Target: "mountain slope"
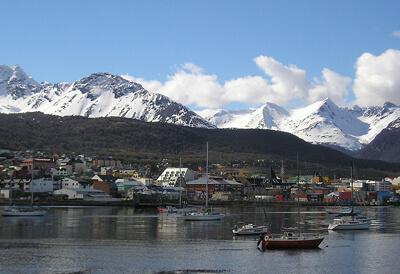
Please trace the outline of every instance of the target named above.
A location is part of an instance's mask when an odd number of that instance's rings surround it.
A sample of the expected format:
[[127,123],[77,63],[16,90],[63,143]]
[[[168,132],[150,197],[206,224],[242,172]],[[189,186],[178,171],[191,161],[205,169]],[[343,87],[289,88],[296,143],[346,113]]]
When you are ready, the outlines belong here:
[[375,159],[382,160],[390,162],[400,162],[400,118],[396,119],[396,120],[389,124],[390,125],[377,135],[373,141],[356,154],[357,157],[368,159]]
[[205,118],[218,127],[225,128],[258,128],[271,129],[289,132],[309,142],[316,144],[323,144],[335,147],[341,147],[346,149],[355,151],[360,149],[369,142],[393,121],[400,116],[400,107],[393,104],[387,103],[382,107],[374,107],[360,108],[356,106],[352,109],[339,107],[329,99],[313,103],[303,108],[295,109],[289,112],[274,104],[268,103],[257,109],[240,111],[219,111],[213,116]]
[[[157,163],[163,158],[178,159],[179,155],[197,165],[205,160],[205,141],[210,143],[210,159],[212,163],[224,163],[230,161],[258,164],[258,159],[264,159],[266,164],[274,160],[286,160],[287,169],[295,170],[296,164],[296,152],[300,154],[303,174],[312,173],[317,170],[322,170],[332,175],[343,176],[348,175],[348,164],[354,160],[350,156],[325,146],[313,145],[302,140],[291,134],[277,131],[253,129],[212,129],[185,127],[164,123],[148,123],[133,119],[114,117],[98,118],[90,119],[78,116],[55,116],[38,113],[27,113],[23,114],[0,114],[0,148],[23,151],[30,149],[60,153],[72,152],[90,155],[105,156],[111,155],[132,160]],[[385,162],[361,160],[355,160],[357,168],[363,169],[362,176],[381,176],[386,173],[400,170],[400,164],[389,164]]]
[[121,77],[107,73],[95,73],[71,84],[67,83],[53,84],[46,83],[38,84],[30,78],[19,68],[2,66],[0,70],[0,112],[7,113],[18,113],[39,111],[48,114],[61,115],[59,116],[73,115],[89,117],[105,117],[112,116],[132,118],[152,122],[164,122],[190,126],[212,128],[213,126],[198,115],[182,105],[175,102],[163,95],[149,92],[139,84],[127,80]]

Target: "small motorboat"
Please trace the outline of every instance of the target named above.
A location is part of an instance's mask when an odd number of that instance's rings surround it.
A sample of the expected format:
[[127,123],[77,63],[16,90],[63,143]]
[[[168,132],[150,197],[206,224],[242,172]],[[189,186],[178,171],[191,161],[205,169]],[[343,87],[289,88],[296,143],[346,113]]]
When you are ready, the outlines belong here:
[[370,226],[371,222],[370,219],[363,217],[345,216],[340,218],[335,218],[332,223],[329,224],[328,229],[329,230],[368,230]]
[[324,239],[324,237],[317,235],[313,235],[301,234],[297,235],[291,232],[284,232],[283,235],[274,236],[271,234],[265,234],[261,235],[259,240],[257,244],[257,248],[262,251],[269,249],[314,249],[319,248],[319,246]]
[[4,208],[2,212],[2,216],[13,217],[17,217],[22,216],[26,217],[31,216],[43,216],[48,212],[44,209],[40,207],[36,206],[9,206],[5,208]]
[[269,227],[267,226],[259,226],[252,224],[246,224],[240,227],[236,225],[233,229],[232,231],[235,236],[240,235],[258,235],[263,233],[267,233],[269,231]]

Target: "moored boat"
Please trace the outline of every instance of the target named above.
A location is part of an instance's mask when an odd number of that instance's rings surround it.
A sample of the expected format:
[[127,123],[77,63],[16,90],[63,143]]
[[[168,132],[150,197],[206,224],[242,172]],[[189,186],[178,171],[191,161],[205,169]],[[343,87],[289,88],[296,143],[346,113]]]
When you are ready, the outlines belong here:
[[208,141],[206,144],[206,191],[205,195],[206,197],[205,202],[205,206],[204,210],[196,212],[192,212],[186,213],[182,218],[186,221],[216,221],[221,220],[224,216],[224,214],[219,213],[215,212],[211,212],[208,207],[208,194],[209,196],[208,187]]
[[192,212],[187,214],[183,217],[185,221],[216,221],[221,220],[224,215],[219,213],[203,212]]
[[349,207],[334,207],[330,208],[326,208],[326,212],[329,214],[342,214],[351,213],[352,209]]
[[300,214],[299,199],[300,179],[299,166],[298,153],[297,155],[297,217],[297,227],[298,233],[288,232],[287,231],[280,235],[272,235],[271,233],[261,234],[258,242],[257,243],[257,248],[262,251],[269,249],[312,249],[319,248],[319,246],[324,239],[325,238],[319,235],[301,233],[300,224]]
[[9,206],[2,210],[2,216],[11,217],[15,217],[22,216],[20,217],[37,216],[43,216],[46,214],[46,210],[42,208],[33,206]]
[[358,214],[354,212],[353,193],[354,193],[353,186],[353,171],[354,167],[352,162],[350,172],[351,170],[351,209],[349,213],[344,213],[337,216],[328,226],[328,230],[365,230],[369,229],[371,222],[371,220],[363,216],[359,216]]
[[335,218],[332,223],[329,224],[328,229],[329,230],[365,230],[369,229],[371,223],[370,220],[366,219],[361,219],[353,217],[342,217],[340,218]]
[[246,224],[242,226],[241,227],[237,226],[234,227],[232,231],[235,236],[242,235],[257,235],[261,234],[266,233],[269,231],[269,227],[267,226],[259,226],[252,224]]
[[168,206],[164,207],[157,207],[157,213],[160,214],[168,215],[172,215],[176,214],[177,215],[181,215],[195,211],[195,209],[190,207],[179,208],[172,206]]
[[269,234],[262,235],[260,239],[257,244],[257,248],[263,251],[270,249],[314,249],[319,248],[319,246],[324,239],[324,237],[317,235],[312,235],[302,234],[296,235],[290,232],[285,232],[282,236],[274,237],[273,235]]

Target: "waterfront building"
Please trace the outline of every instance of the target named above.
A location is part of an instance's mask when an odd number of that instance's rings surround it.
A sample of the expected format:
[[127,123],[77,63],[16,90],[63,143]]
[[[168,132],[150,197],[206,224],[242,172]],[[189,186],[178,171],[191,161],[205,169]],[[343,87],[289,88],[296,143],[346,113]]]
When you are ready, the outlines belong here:
[[[243,185],[237,181],[225,179],[221,177],[213,176],[208,176],[208,192],[211,197],[216,193],[220,193],[216,195],[221,197],[230,195],[231,199],[238,199],[242,193]],[[186,189],[189,198],[199,199],[203,199],[206,192],[206,188],[207,176],[203,176],[198,179],[186,182]]]
[[54,195],[57,196],[65,196],[70,200],[82,200],[101,201],[108,201],[112,198],[108,194],[100,190],[94,189],[71,188],[70,188],[64,188],[54,191]]
[[179,184],[178,180],[180,177],[183,178],[183,181],[186,182],[193,180],[194,180],[194,173],[191,169],[187,168],[176,168],[168,167],[170,168],[166,168],[158,178],[157,180],[157,184],[162,186],[164,187],[179,186]]
[[90,188],[88,183],[87,182],[75,180],[70,178],[63,178],[61,182],[61,188],[64,189],[88,189]]
[[52,179],[50,178],[42,178],[38,179],[35,179],[29,182],[29,185],[26,185],[25,192],[42,193],[52,193],[54,189],[54,183]]

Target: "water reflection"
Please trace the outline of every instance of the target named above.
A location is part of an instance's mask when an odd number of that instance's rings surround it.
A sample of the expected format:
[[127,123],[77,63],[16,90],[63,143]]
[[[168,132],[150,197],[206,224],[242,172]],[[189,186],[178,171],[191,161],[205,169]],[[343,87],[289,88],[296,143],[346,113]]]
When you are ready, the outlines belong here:
[[47,216],[20,218],[4,217],[0,219],[0,264],[0,272],[9,273],[41,273],[85,271],[95,273],[176,271],[183,270],[214,271],[247,272],[265,272],[265,267],[276,273],[295,272],[309,273],[330,272],[376,272],[381,268],[387,272],[394,272],[398,245],[400,241],[398,235],[400,231],[400,208],[374,207],[360,209],[364,214],[373,219],[373,225],[369,231],[353,231],[327,232],[326,228],[331,217],[324,213],[323,208],[303,207],[300,211],[300,226],[302,231],[307,232],[319,231],[326,236],[321,249],[314,251],[274,251],[261,253],[254,247],[258,236],[240,237],[233,237],[231,230],[234,225],[240,222],[252,223],[257,225],[270,224],[273,233],[279,233],[284,228],[296,228],[298,218],[297,209],[292,207],[249,207],[219,208],[227,215],[221,222],[187,222],[173,216],[157,216],[154,210],[136,210],[132,208],[106,207],[49,208]]

